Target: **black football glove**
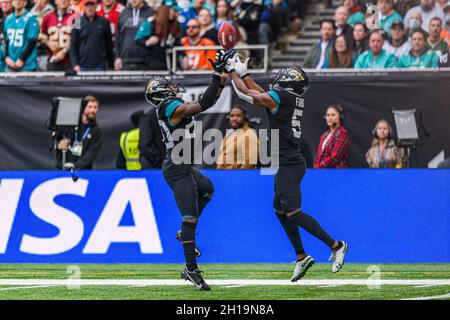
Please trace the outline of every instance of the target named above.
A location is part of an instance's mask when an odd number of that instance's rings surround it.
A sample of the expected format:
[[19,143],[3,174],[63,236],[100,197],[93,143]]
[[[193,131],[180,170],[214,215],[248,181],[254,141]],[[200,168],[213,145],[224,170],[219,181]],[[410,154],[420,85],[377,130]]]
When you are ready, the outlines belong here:
[[211,64],[214,71],[214,74],[221,76],[227,64],[228,59],[231,58],[234,52],[230,51],[231,52],[227,52],[224,50],[219,50],[216,54],[216,58],[215,56],[216,61],[212,61],[211,59],[208,59]]

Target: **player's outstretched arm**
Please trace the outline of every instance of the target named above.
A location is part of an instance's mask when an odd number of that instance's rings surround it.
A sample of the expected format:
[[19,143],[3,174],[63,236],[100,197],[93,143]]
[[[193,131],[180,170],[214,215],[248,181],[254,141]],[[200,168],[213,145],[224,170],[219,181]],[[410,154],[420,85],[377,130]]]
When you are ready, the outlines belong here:
[[277,109],[277,104],[271,96],[265,92],[261,92],[257,90],[248,88],[244,82],[234,70],[231,70],[232,85],[238,96],[242,99],[250,103],[264,108],[269,109],[269,111],[273,112]]
[[224,87],[227,77],[218,77],[217,75],[213,75],[212,82],[203,95],[198,101],[186,102],[178,107],[173,114],[171,118],[171,122],[175,124],[181,122],[184,118],[198,114],[206,110],[214,105],[217,101]]
[[234,57],[228,61],[227,66],[226,68],[229,73],[233,70],[237,73],[239,77],[243,80],[247,88],[255,90],[261,93],[265,92],[266,91],[253,80],[248,72],[248,63],[250,58],[249,57],[243,62],[242,62],[237,54]]
[[226,65],[227,61],[231,54],[226,52],[222,50],[217,53],[216,57],[216,61],[209,60],[213,67],[214,71],[210,84],[203,95],[198,101],[190,102],[186,102],[178,107],[177,108],[172,115],[171,120],[172,123],[177,124],[182,121],[186,117],[195,115],[204,111],[215,105],[224,87],[227,78],[224,74],[223,71]]

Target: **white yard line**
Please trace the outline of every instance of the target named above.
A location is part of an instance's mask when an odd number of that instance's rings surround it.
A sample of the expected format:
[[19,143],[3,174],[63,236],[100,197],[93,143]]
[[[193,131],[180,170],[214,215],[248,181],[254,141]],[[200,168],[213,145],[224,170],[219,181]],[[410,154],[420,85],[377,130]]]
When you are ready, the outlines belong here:
[[[41,285],[45,286],[58,285],[67,285],[74,286],[78,285],[101,286],[168,286],[191,285],[191,283],[184,280],[160,279],[86,279],[76,280],[72,279],[68,280],[60,279],[0,279],[0,285],[35,286]],[[229,286],[235,285],[252,286],[326,286],[357,285],[371,285],[373,281],[366,279],[320,279],[308,280],[304,279],[292,284],[291,280],[235,279],[225,279],[221,280],[207,279],[208,284],[212,285]],[[399,285],[422,286],[426,285],[437,286],[450,286],[450,279],[416,279],[414,280],[406,279],[404,280],[377,280],[377,285]]]
[[24,286],[16,287],[0,288],[0,291],[7,291],[21,289],[39,288],[46,288],[51,287],[58,286],[60,285],[37,285],[33,286]]
[[450,299],[450,293],[447,293],[449,294],[434,296],[422,297],[408,298],[400,299],[403,300],[426,300],[443,299]]

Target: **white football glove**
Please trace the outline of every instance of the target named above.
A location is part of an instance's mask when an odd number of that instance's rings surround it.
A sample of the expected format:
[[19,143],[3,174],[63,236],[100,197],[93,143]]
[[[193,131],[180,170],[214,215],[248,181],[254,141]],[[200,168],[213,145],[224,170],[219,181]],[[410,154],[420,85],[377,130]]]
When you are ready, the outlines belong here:
[[238,56],[236,53],[235,55],[227,60],[227,64],[225,68],[225,70],[229,73],[233,70],[235,70],[236,58]]
[[250,58],[249,57],[243,62],[241,62],[240,58],[236,55],[234,68],[236,73],[242,78],[247,75],[248,75],[247,68],[248,70],[248,63]]

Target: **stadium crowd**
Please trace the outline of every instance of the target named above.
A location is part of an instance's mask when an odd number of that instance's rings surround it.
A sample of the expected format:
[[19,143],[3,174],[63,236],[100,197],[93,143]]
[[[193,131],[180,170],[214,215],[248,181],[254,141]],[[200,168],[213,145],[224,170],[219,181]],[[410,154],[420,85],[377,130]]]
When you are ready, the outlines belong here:
[[426,0],[376,0],[376,7],[361,3],[356,0],[343,0],[341,6],[336,9],[334,19],[325,19],[320,22],[321,40],[312,46],[306,57],[304,66],[308,68],[322,69],[333,68],[380,69],[389,68],[435,68],[439,66],[448,66],[448,57],[450,45],[450,1]]
[[[166,51],[175,45],[184,47],[201,46],[213,46],[218,44],[217,31],[222,21],[231,21],[237,28],[240,43],[255,44],[272,44],[281,32],[290,26],[298,30],[305,13],[308,0],[291,0],[287,1],[273,0],[85,0],[1,0],[0,25],[0,71],[59,71],[150,70],[167,70],[168,66]],[[178,62],[181,68],[191,70],[210,68],[207,58],[214,57],[215,51],[199,50],[186,50]],[[256,52],[252,63],[256,65],[261,64],[261,54]]]
[[[218,44],[217,33],[222,21],[230,21],[237,27],[240,44],[264,44],[276,49],[281,35],[286,33],[299,35],[310,0],[0,0],[0,71],[69,71],[140,70],[167,70],[169,66],[166,51],[176,45],[186,47],[184,53],[177,58],[179,67],[185,70],[209,69],[208,58],[214,57],[215,51],[187,49],[193,46],[213,46]],[[336,9],[334,20],[321,20],[320,25],[321,40],[311,47],[303,66],[309,68],[338,68],[437,67],[440,59],[443,65],[447,64],[450,39],[450,1],[434,0],[377,0],[376,9],[361,0],[342,0],[341,6]],[[262,63],[262,52],[254,50],[250,61],[252,67],[259,67]]]

